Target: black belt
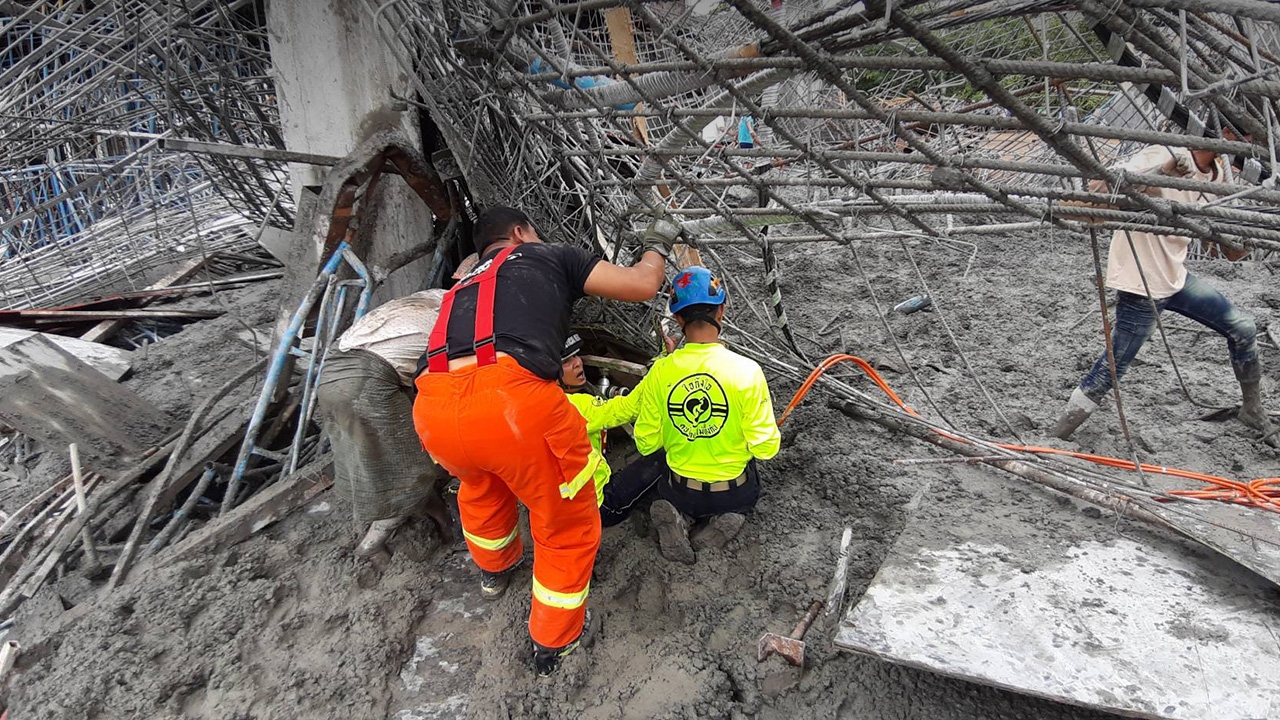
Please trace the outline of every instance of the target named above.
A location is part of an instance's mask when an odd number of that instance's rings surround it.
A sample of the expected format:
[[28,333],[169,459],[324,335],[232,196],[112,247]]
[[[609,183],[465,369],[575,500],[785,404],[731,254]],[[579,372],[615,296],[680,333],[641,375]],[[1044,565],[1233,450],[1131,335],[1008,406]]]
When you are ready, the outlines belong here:
[[744,485],[747,478],[745,469],[740,475],[729,480],[713,482],[709,482],[685,477],[674,472],[670,472],[670,480],[673,486],[683,486],[691,490],[702,492],[725,492]]

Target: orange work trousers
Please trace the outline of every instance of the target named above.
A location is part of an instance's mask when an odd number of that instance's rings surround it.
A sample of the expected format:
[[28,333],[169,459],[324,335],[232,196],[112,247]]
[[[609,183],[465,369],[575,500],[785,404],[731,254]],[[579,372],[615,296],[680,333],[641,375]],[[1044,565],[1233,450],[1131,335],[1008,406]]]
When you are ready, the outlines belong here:
[[494,365],[470,367],[446,373],[423,373],[418,377],[413,419],[424,448],[438,463],[461,481],[458,497],[463,533],[474,561],[483,571],[500,572],[518,563],[524,551],[517,529],[517,499],[527,507],[534,547],[533,598],[528,630],[534,642],[547,648],[560,648],[576,641],[582,630],[591,574],[601,535],[601,524],[592,476],[600,457],[587,438],[585,421],[555,382],[540,379],[504,355]]

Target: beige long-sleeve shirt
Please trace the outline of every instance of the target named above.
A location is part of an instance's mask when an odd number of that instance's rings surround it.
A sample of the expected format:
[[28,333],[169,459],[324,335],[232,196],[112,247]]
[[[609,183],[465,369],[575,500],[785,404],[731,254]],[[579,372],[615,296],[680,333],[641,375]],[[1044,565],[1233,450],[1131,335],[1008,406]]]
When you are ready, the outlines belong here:
[[[1191,240],[1185,237],[1133,231],[1115,230],[1109,248],[1106,283],[1109,288],[1144,296],[1148,294],[1141,277],[1144,273],[1153,299],[1162,299],[1173,295],[1183,288],[1187,273],[1185,262]],[[1126,171],[1157,175],[1174,154],[1190,154],[1186,148],[1168,148],[1161,146],[1149,146],[1120,165]],[[1160,198],[1188,204],[1206,203],[1215,198],[1204,193],[1166,188],[1151,188]],[[1201,173],[1188,157],[1188,165],[1194,170],[1183,177],[1206,182],[1219,180],[1222,176],[1222,158],[1217,159],[1218,166],[1213,173]]]
[[386,360],[396,371],[403,385],[412,387],[419,358],[426,349],[430,334],[437,318],[445,291],[441,289],[430,289],[387,302],[372,311],[351,326],[338,340],[338,349],[344,352],[357,349],[369,351]]

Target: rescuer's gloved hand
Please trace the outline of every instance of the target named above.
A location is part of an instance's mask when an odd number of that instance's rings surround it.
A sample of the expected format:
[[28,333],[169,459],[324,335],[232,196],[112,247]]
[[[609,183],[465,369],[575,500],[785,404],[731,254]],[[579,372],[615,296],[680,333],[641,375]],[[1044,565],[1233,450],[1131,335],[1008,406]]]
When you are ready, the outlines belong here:
[[1176,177],[1185,177],[1193,174],[1196,170],[1196,164],[1190,151],[1184,148],[1176,148],[1172,150],[1172,156],[1161,169],[1163,174]]
[[642,237],[642,243],[646,251],[655,251],[664,258],[668,257],[673,247],[675,239],[679,236],[681,229],[680,224],[663,213],[649,224]]

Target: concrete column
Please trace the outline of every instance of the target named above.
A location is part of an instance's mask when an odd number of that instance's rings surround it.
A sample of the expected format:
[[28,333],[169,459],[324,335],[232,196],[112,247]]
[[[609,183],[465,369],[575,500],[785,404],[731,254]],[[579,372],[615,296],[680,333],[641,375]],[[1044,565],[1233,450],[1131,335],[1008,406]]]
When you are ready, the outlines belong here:
[[[284,138],[288,150],[344,157],[377,130],[399,128],[413,143],[421,143],[416,114],[392,98],[392,93],[408,96],[408,82],[404,72],[385,47],[369,15],[359,0],[271,0],[268,4],[268,29]],[[432,231],[431,212],[398,176],[388,175],[380,182],[371,204],[366,207],[357,244],[369,250],[362,255],[371,264],[427,239]],[[429,269],[430,257],[415,262],[392,275],[374,296],[375,305],[423,288]],[[305,287],[318,270],[318,248],[301,248],[296,245],[312,242],[308,236],[298,235],[291,239],[290,258],[291,272]],[[318,192],[328,168],[291,163],[294,198],[302,208],[302,192]],[[297,228],[310,228],[311,222],[300,217]]]

